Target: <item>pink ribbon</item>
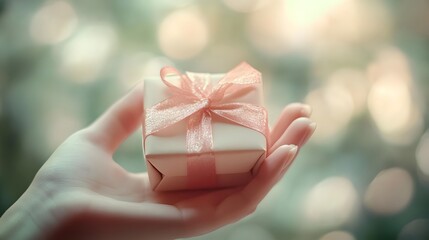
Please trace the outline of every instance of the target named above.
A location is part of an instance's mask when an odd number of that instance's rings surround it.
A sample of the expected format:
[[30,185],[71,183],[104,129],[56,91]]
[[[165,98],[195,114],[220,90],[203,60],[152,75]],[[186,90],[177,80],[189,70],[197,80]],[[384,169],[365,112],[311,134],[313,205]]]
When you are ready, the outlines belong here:
[[[145,138],[181,121],[187,119],[187,130],[186,139],[188,182],[190,188],[202,188],[215,187],[217,183],[215,160],[213,150],[212,117],[217,116],[230,122],[258,131],[267,137],[267,113],[263,107],[243,102],[234,102],[235,99],[248,93],[262,83],[261,74],[247,63],[243,62],[229,72],[213,87],[210,82],[210,75],[193,73],[182,74],[176,69],[172,67],[163,67],[160,72],[162,81],[167,86],[171,97],[145,110]],[[177,76],[169,79],[170,74]]]

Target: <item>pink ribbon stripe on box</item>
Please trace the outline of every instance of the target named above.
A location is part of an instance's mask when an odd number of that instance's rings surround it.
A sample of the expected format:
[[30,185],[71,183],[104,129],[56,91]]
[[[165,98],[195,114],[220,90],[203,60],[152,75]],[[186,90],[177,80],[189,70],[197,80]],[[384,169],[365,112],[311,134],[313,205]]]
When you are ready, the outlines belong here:
[[259,132],[267,137],[267,113],[263,107],[247,103],[233,101],[262,83],[261,74],[247,63],[243,62],[229,72],[213,87],[210,81],[210,74],[190,73],[182,74],[176,69],[172,67],[163,67],[160,72],[162,81],[166,85],[171,96],[167,99],[150,108],[145,110],[145,137],[171,126],[183,120],[187,120],[186,148],[187,152],[187,165],[188,183],[190,188],[208,188],[217,186],[215,159],[213,150],[212,117],[215,115],[231,122]]

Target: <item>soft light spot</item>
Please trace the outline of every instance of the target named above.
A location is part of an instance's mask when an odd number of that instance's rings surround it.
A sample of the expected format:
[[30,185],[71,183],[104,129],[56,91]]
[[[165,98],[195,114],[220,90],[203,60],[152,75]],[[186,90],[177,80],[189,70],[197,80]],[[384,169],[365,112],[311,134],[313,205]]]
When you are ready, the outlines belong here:
[[398,131],[405,128],[411,117],[412,105],[411,98],[407,83],[402,79],[394,75],[385,75],[377,80],[372,86],[368,101],[370,111],[381,131],[388,133]]
[[125,58],[122,63],[119,72],[119,79],[126,89],[130,87],[135,85],[139,82],[145,77],[150,76],[159,76],[161,68],[165,66],[175,66],[172,62],[166,58],[162,57],[157,57],[152,55],[148,53],[141,53],[132,55]]
[[[161,8],[168,9],[184,7],[193,3],[195,1],[193,0],[179,0],[181,1],[173,0],[158,0],[151,3],[157,5]],[[147,1],[135,0],[136,1],[141,5],[141,7],[147,8],[148,4],[147,5]]]
[[61,55],[61,71],[74,82],[79,83],[85,83],[90,82],[96,79],[114,48],[116,43],[116,33],[109,25],[105,24],[97,25],[88,26],[79,31],[78,34],[67,43],[62,50]]
[[40,8],[33,17],[31,21],[30,28],[30,34],[34,41],[38,43],[45,44],[55,44],[60,42],[68,38],[76,28],[78,22],[76,14],[72,6],[68,2],[64,1],[52,1]]
[[322,1],[300,0],[285,0],[284,3],[285,13],[291,21],[296,28],[307,28],[305,29],[311,28],[312,25],[316,24],[319,20],[327,15],[331,11],[340,5],[340,4],[346,0],[326,0]]
[[426,175],[429,176],[429,131],[426,131],[426,132],[421,138],[419,143],[417,147],[416,154],[417,164],[421,172],[422,172]]
[[[332,47],[336,47],[336,42],[347,43],[362,43],[368,41],[379,41],[388,38],[391,30],[390,16],[386,10],[384,5],[376,1],[368,2],[364,2],[357,0],[344,0],[340,1],[331,1],[330,8],[325,8],[323,16],[315,19],[311,25],[313,25],[314,38],[312,42],[320,47],[322,47],[330,42],[334,42]],[[304,19],[304,22],[309,21]]]
[[160,71],[163,67],[168,66],[173,66],[174,68],[174,63],[170,60],[164,57],[155,57],[150,59],[146,62],[143,68],[145,75],[150,76],[156,76],[160,74]]
[[427,219],[416,219],[405,225],[402,229],[398,236],[398,240],[411,240],[409,239],[416,240],[425,240],[429,239],[429,220]]
[[193,57],[200,53],[207,45],[209,39],[209,35],[207,25],[200,12],[193,8],[187,8],[189,9],[178,10],[167,16],[161,23],[158,30],[158,42],[162,51],[169,57],[177,59],[188,59]]
[[270,3],[273,0],[223,0],[226,6],[235,11],[240,12],[252,12],[262,8],[263,7]]
[[341,69],[334,72],[330,77],[328,81],[328,85],[336,85],[340,87],[350,95],[353,102],[353,114],[357,115],[361,113],[365,110],[368,90],[369,84],[368,80],[363,72],[355,69]]
[[366,191],[364,198],[364,203],[367,208],[375,213],[382,215],[389,215],[397,213],[405,209],[411,200],[414,192],[413,180],[410,174],[403,169],[397,167],[381,171],[371,183]]
[[314,138],[316,140],[323,141],[326,139],[336,137],[349,123],[355,111],[355,103],[351,91],[344,85],[336,81],[334,81],[324,87],[311,91],[307,96],[305,102],[309,104],[313,109],[312,118],[318,125],[318,129],[315,133]]
[[355,240],[355,237],[350,233],[346,231],[332,231],[322,236],[319,240]]
[[340,225],[350,220],[356,211],[357,203],[357,192],[350,180],[344,177],[330,177],[317,184],[311,189],[306,198],[304,204],[304,216],[308,223],[306,224],[312,224],[317,227],[330,227]]
[[[326,0],[322,1],[300,0],[284,0],[282,9],[284,17],[283,20],[283,29],[288,32],[289,40],[291,47],[305,50],[305,47],[309,47],[321,40],[318,34],[320,34],[322,24],[330,19],[330,15],[348,0]],[[332,30],[332,24],[330,24],[329,30]]]
[[318,50],[329,55],[335,55],[340,45],[351,43],[360,43],[367,44],[368,41],[375,42],[381,39],[387,39],[390,35],[390,17],[383,4],[377,3],[363,3],[357,0],[330,0],[322,1],[300,0],[285,0],[283,1],[273,1],[273,3],[250,13],[247,25],[247,31],[249,35],[249,39],[254,46],[265,54],[277,56],[291,50],[307,51],[311,54],[316,54]]
[[290,27],[290,21],[284,11],[282,2],[277,1],[257,11],[251,13],[247,22],[246,30],[250,41],[255,47],[266,55],[275,56],[280,56],[287,52],[293,45],[293,38],[295,33],[293,31]]
[[372,117],[383,138],[389,143],[405,145],[410,144],[421,133],[423,124],[422,114],[418,103],[414,93],[415,89],[413,84],[413,80],[408,65],[408,59],[397,48],[386,48],[380,51],[376,60],[368,67],[368,75],[372,83],[368,98],[368,107]]

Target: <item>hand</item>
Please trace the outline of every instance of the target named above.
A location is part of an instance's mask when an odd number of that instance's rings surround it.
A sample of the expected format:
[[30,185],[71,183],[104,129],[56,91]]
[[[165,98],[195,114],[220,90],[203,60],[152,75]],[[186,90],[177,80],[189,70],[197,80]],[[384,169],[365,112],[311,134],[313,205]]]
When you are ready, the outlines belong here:
[[0,236],[20,236],[20,238],[77,239],[167,239],[200,235],[237,221],[253,212],[259,203],[282,176],[295,158],[298,150],[310,138],[316,125],[308,119],[310,112],[309,107],[301,104],[293,104],[286,107],[270,134],[268,155],[254,178],[250,183],[242,187],[205,191],[154,192],[150,189],[147,173],[137,174],[127,172],[112,159],[112,155],[120,144],[141,125],[142,107],[142,86],[140,85],[116,103],[92,125],[72,135],[59,147],[42,167],[25,193],[0,219]]

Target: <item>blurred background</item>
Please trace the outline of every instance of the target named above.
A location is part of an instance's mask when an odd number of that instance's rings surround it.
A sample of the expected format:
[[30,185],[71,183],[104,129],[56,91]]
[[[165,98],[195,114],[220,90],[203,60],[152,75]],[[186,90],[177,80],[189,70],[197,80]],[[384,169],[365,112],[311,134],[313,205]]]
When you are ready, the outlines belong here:
[[[158,75],[161,66],[172,65],[180,69],[198,72],[225,72],[244,60],[263,72],[266,102],[272,124],[286,104],[297,101],[309,103],[313,108],[313,119],[319,124],[315,135],[286,175],[261,204],[254,214],[237,223],[196,239],[288,239],[292,240],[429,239],[429,127],[427,106],[429,99],[429,0],[239,0],[200,1],[192,0],[133,0],[125,1],[103,0],[84,1],[0,0],[0,213],[4,212],[25,190],[40,167],[58,145],[73,132],[88,125],[119,97],[123,95],[146,75]],[[145,170],[141,149],[141,137],[138,131],[116,153],[115,159],[129,171],[138,172]]]

